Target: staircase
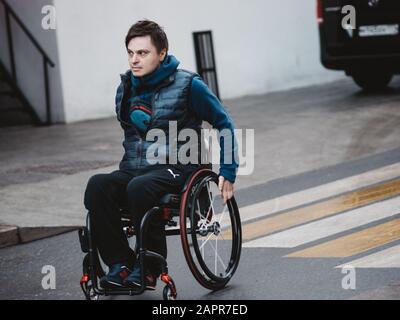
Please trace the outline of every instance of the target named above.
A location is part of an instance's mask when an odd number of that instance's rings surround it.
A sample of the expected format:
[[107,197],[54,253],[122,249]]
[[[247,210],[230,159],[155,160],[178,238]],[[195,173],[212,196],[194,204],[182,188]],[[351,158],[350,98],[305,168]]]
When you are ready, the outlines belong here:
[[5,127],[25,125],[34,125],[38,124],[36,117],[32,113],[30,109],[24,105],[23,101],[18,97],[18,93],[14,91],[12,87],[7,80],[6,74],[5,74],[1,67],[0,70],[0,128]]
[[[4,127],[22,125],[52,125],[49,82],[49,74],[48,70],[49,66],[54,68],[55,64],[51,60],[35,38],[21,19],[8,3],[6,0],[0,0],[0,5],[4,6],[5,14],[5,30],[0,30],[5,32],[7,40],[6,44],[8,49],[10,64],[9,68],[5,67],[4,62],[0,61],[0,127]],[[25,33],[26,37],[42,56],[43,62],[44,92],[46,113],[42,120],[35,109],[19,87],[17,79],[17,62],[14,55],[14,50],[13,33],[15,26],[19,28]]]

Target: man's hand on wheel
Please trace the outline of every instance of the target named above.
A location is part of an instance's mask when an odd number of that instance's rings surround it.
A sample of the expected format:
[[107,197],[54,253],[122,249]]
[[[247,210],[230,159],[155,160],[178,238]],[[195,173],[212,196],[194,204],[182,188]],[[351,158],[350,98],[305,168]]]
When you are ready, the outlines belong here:
[[219,182],[218,186],[220,191],[221,191],[221,196],[223,199],[225,205],[227,201],[227,200],[231,199],[233,195],[234,189],[234,184],[228,180],[226,180],[223,176],[219,176]]

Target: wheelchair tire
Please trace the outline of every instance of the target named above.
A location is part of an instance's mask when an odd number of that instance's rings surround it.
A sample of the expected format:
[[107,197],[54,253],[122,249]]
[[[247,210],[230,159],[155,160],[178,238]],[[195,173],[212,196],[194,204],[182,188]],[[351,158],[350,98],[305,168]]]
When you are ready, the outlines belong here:
[[99,279],[106,275],[107,271],[108,273],[108,268],[102,260],[101,261],[100,255],[97,248],[94,251],[94,260],[95,274],[98,278]]
[[211,290],[219,290],[226,286],[234,274],[238,266],[241,252],[242,238],[241,224],[239,212],[234,196],[224,205],[218,189],[218,175],[210,169],[203,169],[194,173],[190,179],[189,183],[181,199],[180,226],[180,231],[182,246],[186,260],[191,271],[196,280],[204,287]]
[[166,285],[163,290],[163,300],[176,300],[176,296],[173,295],[172,290],[170,287],[171,286]]

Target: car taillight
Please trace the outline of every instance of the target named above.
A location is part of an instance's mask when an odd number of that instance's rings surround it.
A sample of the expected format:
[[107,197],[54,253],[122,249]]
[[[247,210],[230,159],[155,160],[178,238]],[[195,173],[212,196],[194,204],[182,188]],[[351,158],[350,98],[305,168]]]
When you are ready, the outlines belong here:
[[323,0],[317,0],[317,20],[319,24],[323,23]]

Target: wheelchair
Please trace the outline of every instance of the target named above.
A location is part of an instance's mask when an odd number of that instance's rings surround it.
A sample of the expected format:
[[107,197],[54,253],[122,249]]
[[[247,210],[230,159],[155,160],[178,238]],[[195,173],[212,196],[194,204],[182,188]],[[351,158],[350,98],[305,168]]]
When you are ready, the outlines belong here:
[[[134,250],[144,271],[145,269],[146,258],[150,257],[154,261],[158,261],[161,266],[160,280],[165,283],[163,294],[163,300],[175,300],[177,296],[177,289],[173,280],[169,273],[166,259],[159,254],[146,249],[145,238],[147,227],[151,218],[160,219],[159,221],[165,225],[166,236],[180,235],[184,256],[191,272],[199,284],[207,289],[214,291],[224,288],[233,276],[239,264],[242,244],[242,234],[240,217],[238,207],[234,196],[224,204],[218,188],[218,175],[211,170],[210,166],[200,166],[190,176],[179,194],[167,194],[162,197],[157,205],[147,211],[142,219],[140,227],[140,236],[135,243]],[[107,289],[99,287],[99,279],[106,274],[106,266],[102,261],[94,240],[91,235],[90,211],[86,219],[86,226],[78,230],[81,248],[85,255],[83,261],[83,275],[80,281],[80,285],[87,300],[97,300],[100,296],[123,295],[132,296],[142,294],[145,290],[144,272],[142,272],[142,285],[137,288],[125,288]],[[136,233],[126,207],[120,207],[123,229],[132,247],[131,239]]]

